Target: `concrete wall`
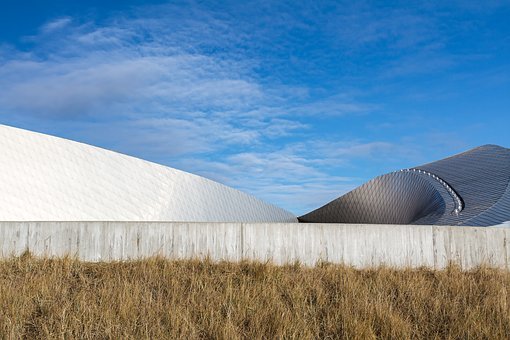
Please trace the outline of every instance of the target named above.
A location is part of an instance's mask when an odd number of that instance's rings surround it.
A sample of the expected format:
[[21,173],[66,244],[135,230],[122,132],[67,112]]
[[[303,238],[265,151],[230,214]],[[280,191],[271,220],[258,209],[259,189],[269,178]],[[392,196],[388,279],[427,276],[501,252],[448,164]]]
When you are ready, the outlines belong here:
[[507,241],[510,235],[510,228],[383,225],[265,223],[190,223],[148,222],[0,222],[0,257],[4,258],[22,253],[27,250],[37,256],[59,256],[70,255],[86,261],[104,261],[134,259],[158,255],[173,259],[202,258],[208,256],[214,260],[236,260],[247,259],[264,261],[269,260],[279,264],[297,261],[310,265],[322,260],[335,263],[342,263],[360,268],[377,266],[382,264],[399,267],[414,267],[425,266],[433,268],[442,268],[450,261],[456,262],[466,269],[482,264],[498,267],[509,268],[510,246]]

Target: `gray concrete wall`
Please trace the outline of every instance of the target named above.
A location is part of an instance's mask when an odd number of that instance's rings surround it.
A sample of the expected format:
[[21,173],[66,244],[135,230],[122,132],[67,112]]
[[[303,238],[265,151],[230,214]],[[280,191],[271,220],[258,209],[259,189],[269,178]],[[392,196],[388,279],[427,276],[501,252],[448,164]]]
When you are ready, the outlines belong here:
[[243,259],[264,261],[269,260],[279,264],[297,261],[310,265],[323,261],[346,264],[361,268],[383,265],[398,267],[419,267],[444,268],[451,260],[466,269],[482,264],[498,267],[509,268],[510,246],[507,241],[510,235],[510,228],[385,225],[279,223],[181,223],[159,222],[0,222],[0,257],[4,258],[22,253],[27,250],[36,256],[52,257],[70,255],[86,261],[104,261],[136,259],[158,255],[173,259],[202,258],[208,256],[214,260],[228,260],[237,261]]

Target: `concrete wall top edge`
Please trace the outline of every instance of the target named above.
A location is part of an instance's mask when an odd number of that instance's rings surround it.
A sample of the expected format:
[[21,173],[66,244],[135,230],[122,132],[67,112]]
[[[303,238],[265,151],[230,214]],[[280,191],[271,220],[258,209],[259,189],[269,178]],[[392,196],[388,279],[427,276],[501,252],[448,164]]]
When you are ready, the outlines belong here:
[[245,222],[227,221],[223,222],[191,221],[124,221],[120,220],[90,221],[85,220],[81,221],[30,221],[0,221],[0,224],[26,224],[30,223],[47,224],[130,224],[144,224],[148,225],[157,224],[180,225],[180,224],[197,225],[280,225],[289,225],[289,227],[295,227],[314,226],[318,228],[322,226],[335,227],[354,227],[395,228],[410,228],[414,229],[427,228],[436,228],[440,229],[444,228],[461,229],[476,229],[499,228],[510,227],[510,224],[503,224],[486,227],[474,226],[437,225],[423,225],[401,224],[382,224],[350,223],[308,223],[286,222]]

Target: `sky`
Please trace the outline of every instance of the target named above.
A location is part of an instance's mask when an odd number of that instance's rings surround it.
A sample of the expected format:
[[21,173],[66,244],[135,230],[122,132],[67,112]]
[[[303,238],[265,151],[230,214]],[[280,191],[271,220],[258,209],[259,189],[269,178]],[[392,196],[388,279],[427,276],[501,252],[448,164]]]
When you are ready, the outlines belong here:
[[299,215],[318,207],[378,175],[440,159],[483,144],[510,145],[510,1],[390,1],[171,1],[41,1],[2,0],[0,12],[0,123],[80,141],[204,176],[254,195]]

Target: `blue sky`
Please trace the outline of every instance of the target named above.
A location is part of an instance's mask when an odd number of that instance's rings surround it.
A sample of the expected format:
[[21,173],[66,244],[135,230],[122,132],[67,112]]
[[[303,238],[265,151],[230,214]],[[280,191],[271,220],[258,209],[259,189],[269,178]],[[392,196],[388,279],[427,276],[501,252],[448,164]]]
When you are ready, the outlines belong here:
[[208,177],[247,192],[301,215],[380,174],[432,161],[485,143],[510,147],[510,1],[411,2],[295,1],[218,2],[198,1],[3,1],[0,12],[0,123],[61,136],[118,151]]

